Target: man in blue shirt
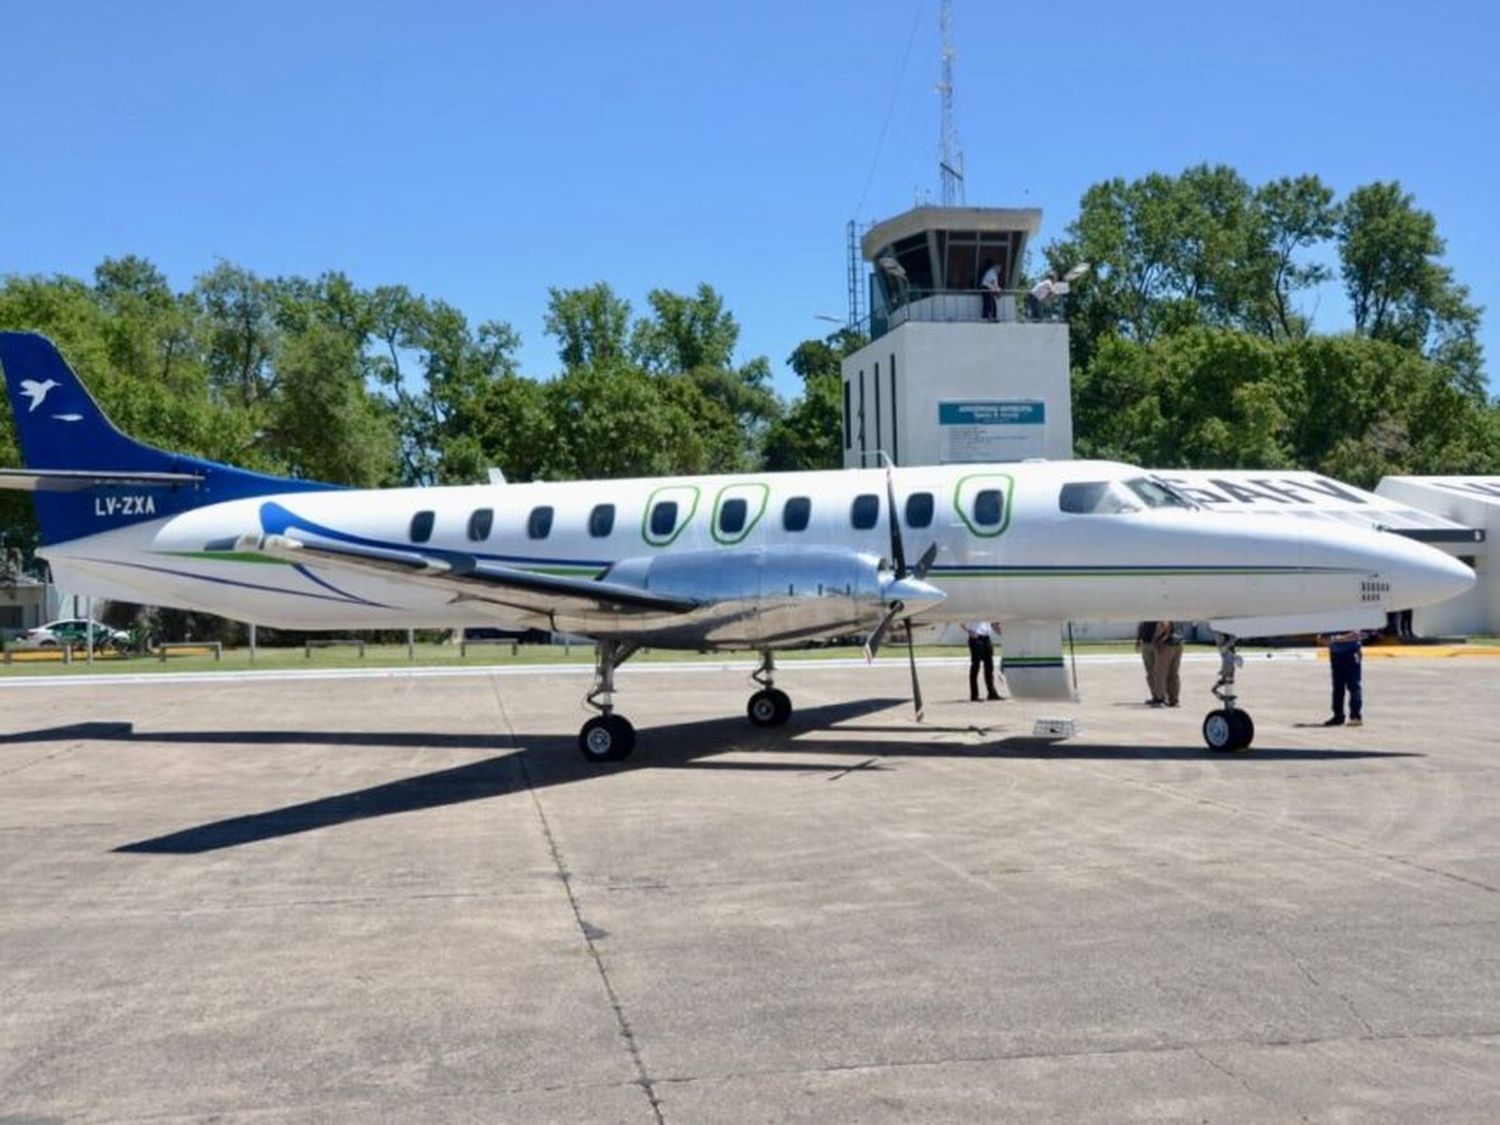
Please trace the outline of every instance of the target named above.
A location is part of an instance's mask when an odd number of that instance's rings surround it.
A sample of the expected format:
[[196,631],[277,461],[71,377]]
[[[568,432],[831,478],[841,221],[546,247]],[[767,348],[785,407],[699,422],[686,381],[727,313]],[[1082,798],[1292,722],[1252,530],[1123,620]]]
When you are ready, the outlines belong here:
[[1344,695],[1348,694],[1348,726],[1362,726],[1362,635],[1359,630],[1328,635],[1328,642],[1332,679],[1332,716],[1323,726],[1345,725]]

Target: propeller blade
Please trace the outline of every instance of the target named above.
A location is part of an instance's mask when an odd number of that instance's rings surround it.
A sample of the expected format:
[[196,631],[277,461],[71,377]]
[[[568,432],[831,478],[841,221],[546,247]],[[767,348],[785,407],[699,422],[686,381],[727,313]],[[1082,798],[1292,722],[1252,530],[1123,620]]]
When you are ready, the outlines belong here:
[[912,571],[913,576],[919,580],[923,578],[937,556],[938,550],[938,543],[933,541],[919,559]]
[[896,617],[900,615],[905,608],[903,602],[895,601],[891,605],[886,615],[872,632],[864,647],[868,659],[873,659]]
[[916,721],[921,722],[924,717],[924,707],[918,677],[911,620],[907,618],[904,622],[907,630],[907,642],[912,688],[912,695]]
[[905,578],[908,573],[896,504],[896,498],[891,470],[887,467],[886,478],[891,544],[891,554],[894,571],[897,579]]

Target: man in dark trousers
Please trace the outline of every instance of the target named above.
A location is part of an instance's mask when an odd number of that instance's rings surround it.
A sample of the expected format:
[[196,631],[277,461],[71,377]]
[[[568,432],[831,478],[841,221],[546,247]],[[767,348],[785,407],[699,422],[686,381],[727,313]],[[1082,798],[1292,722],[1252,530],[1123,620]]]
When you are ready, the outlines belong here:
[[1142,621],[1138,626],[1135,647],[1142,657],[1146,679],[1150,696],[1146,702],[1150,706],[1162,706],[1166,702],[1158,693],[1158,687],[1155,669],[1155,650],[1154,643],[1157,621]]
[[988,700],[996,700],[1003,698],[996,689],[993,664],[993,630],[990,622],[984,621],[963,624],[967,635],[970,655],[969,684],[971,701],[979,701],[978,678],[982,666]]
[[1362,635],[1359,630],[1329,635],[1328,642],[1332,679],[1332,717],[1324,722],[1324,727],[1345,725],[1345,693],[1348,697],[1348,726],[1362,726]]

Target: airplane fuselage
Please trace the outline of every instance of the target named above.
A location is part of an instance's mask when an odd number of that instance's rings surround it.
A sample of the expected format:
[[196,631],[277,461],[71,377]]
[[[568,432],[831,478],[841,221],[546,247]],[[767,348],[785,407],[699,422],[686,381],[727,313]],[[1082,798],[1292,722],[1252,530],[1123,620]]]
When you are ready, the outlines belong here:
[[[598,635],[638,635],[659,643],[731,648],[794,643],[843,627],[843,617],[809,621],[808,583],[830,598],[844,579],[856,605],[849,630],[882,611],[878,591],[860,588],[891,554],[886,470],[840,471],[293,493],[207,504],[168,518],[148,519],[155,498],[146,490],[94,497],[101,525],[132,514],[137,521],[55,545],[46,551],[61,584],[119,598],[202,610],[259,623],[306,629],[535,625]],[[918,613],[921,621],[1206,618],[1296,614],[1340,608],[1385,610],[1430,600],[1421,585],[1433,551],[1383,533],[1328,528],[1285,518],[1220,515],[1181,505],[1140,470],[1113,462],[1076,462],[898,468],[890,471],[902,533],[913,556],[936,544],[936,557],[926,577],[947,599]],[[649,617],[627,623],[577,611],[545,618],[381,575],[327,572],[233,548],[245,533],[283,531],[290,521],[298,535],[379,550],[448,553],[546,574],[651,581],[645,571],[679,558],[679,593],[721,603],[712,624],[678,616],[669,630]],[[760,626],[731,629],[733,595],[758,591]],[[836,555],[867,560],[859,574],[819,570]],[[803,587],[774,615],[769,604],[781,586]]]

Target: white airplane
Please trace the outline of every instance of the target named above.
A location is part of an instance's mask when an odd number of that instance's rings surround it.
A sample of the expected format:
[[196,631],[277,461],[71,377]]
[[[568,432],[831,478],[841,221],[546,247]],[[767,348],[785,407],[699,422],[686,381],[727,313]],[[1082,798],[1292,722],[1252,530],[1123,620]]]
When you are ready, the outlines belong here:
[[905,619],[917,717],[922,710],[909,622],[1001,621],[1003,673],[1018,698],[1073,699],[1062,656],[1061,623],[1078,618],[1208,620],[1223,636],[1224,671],[1203,734],[1213,750],[1245,749],[1255,731],[1233,688],[1235,637],[1379,626],[1388,610],[1427,605],[1461,593],[1475,581],[1470,569],[1436,549],[1391,533],[1204,511],[1144,470],[1117,463],[1082,461],[365,490],[267,476],[142,445],[114,429],[48,338],[3,331],[0,356],[26,469],[0,472],[0,485],[32,491],[48,560],[60,585],[96,596],[191,609],[298,630],[461,626],[484,622],[586,635],[599,643],[595,681],[586,701],[600,713],[580,730],[579,749],[592,761],[618,760],[632,752],[635,730],[614,708],[614,672],[640,646],[761,653],[748,717],[762,727],[785,723],[792,703],[774,684],[774,652],[833,638],[864,636],[872,654],[897,619]]

